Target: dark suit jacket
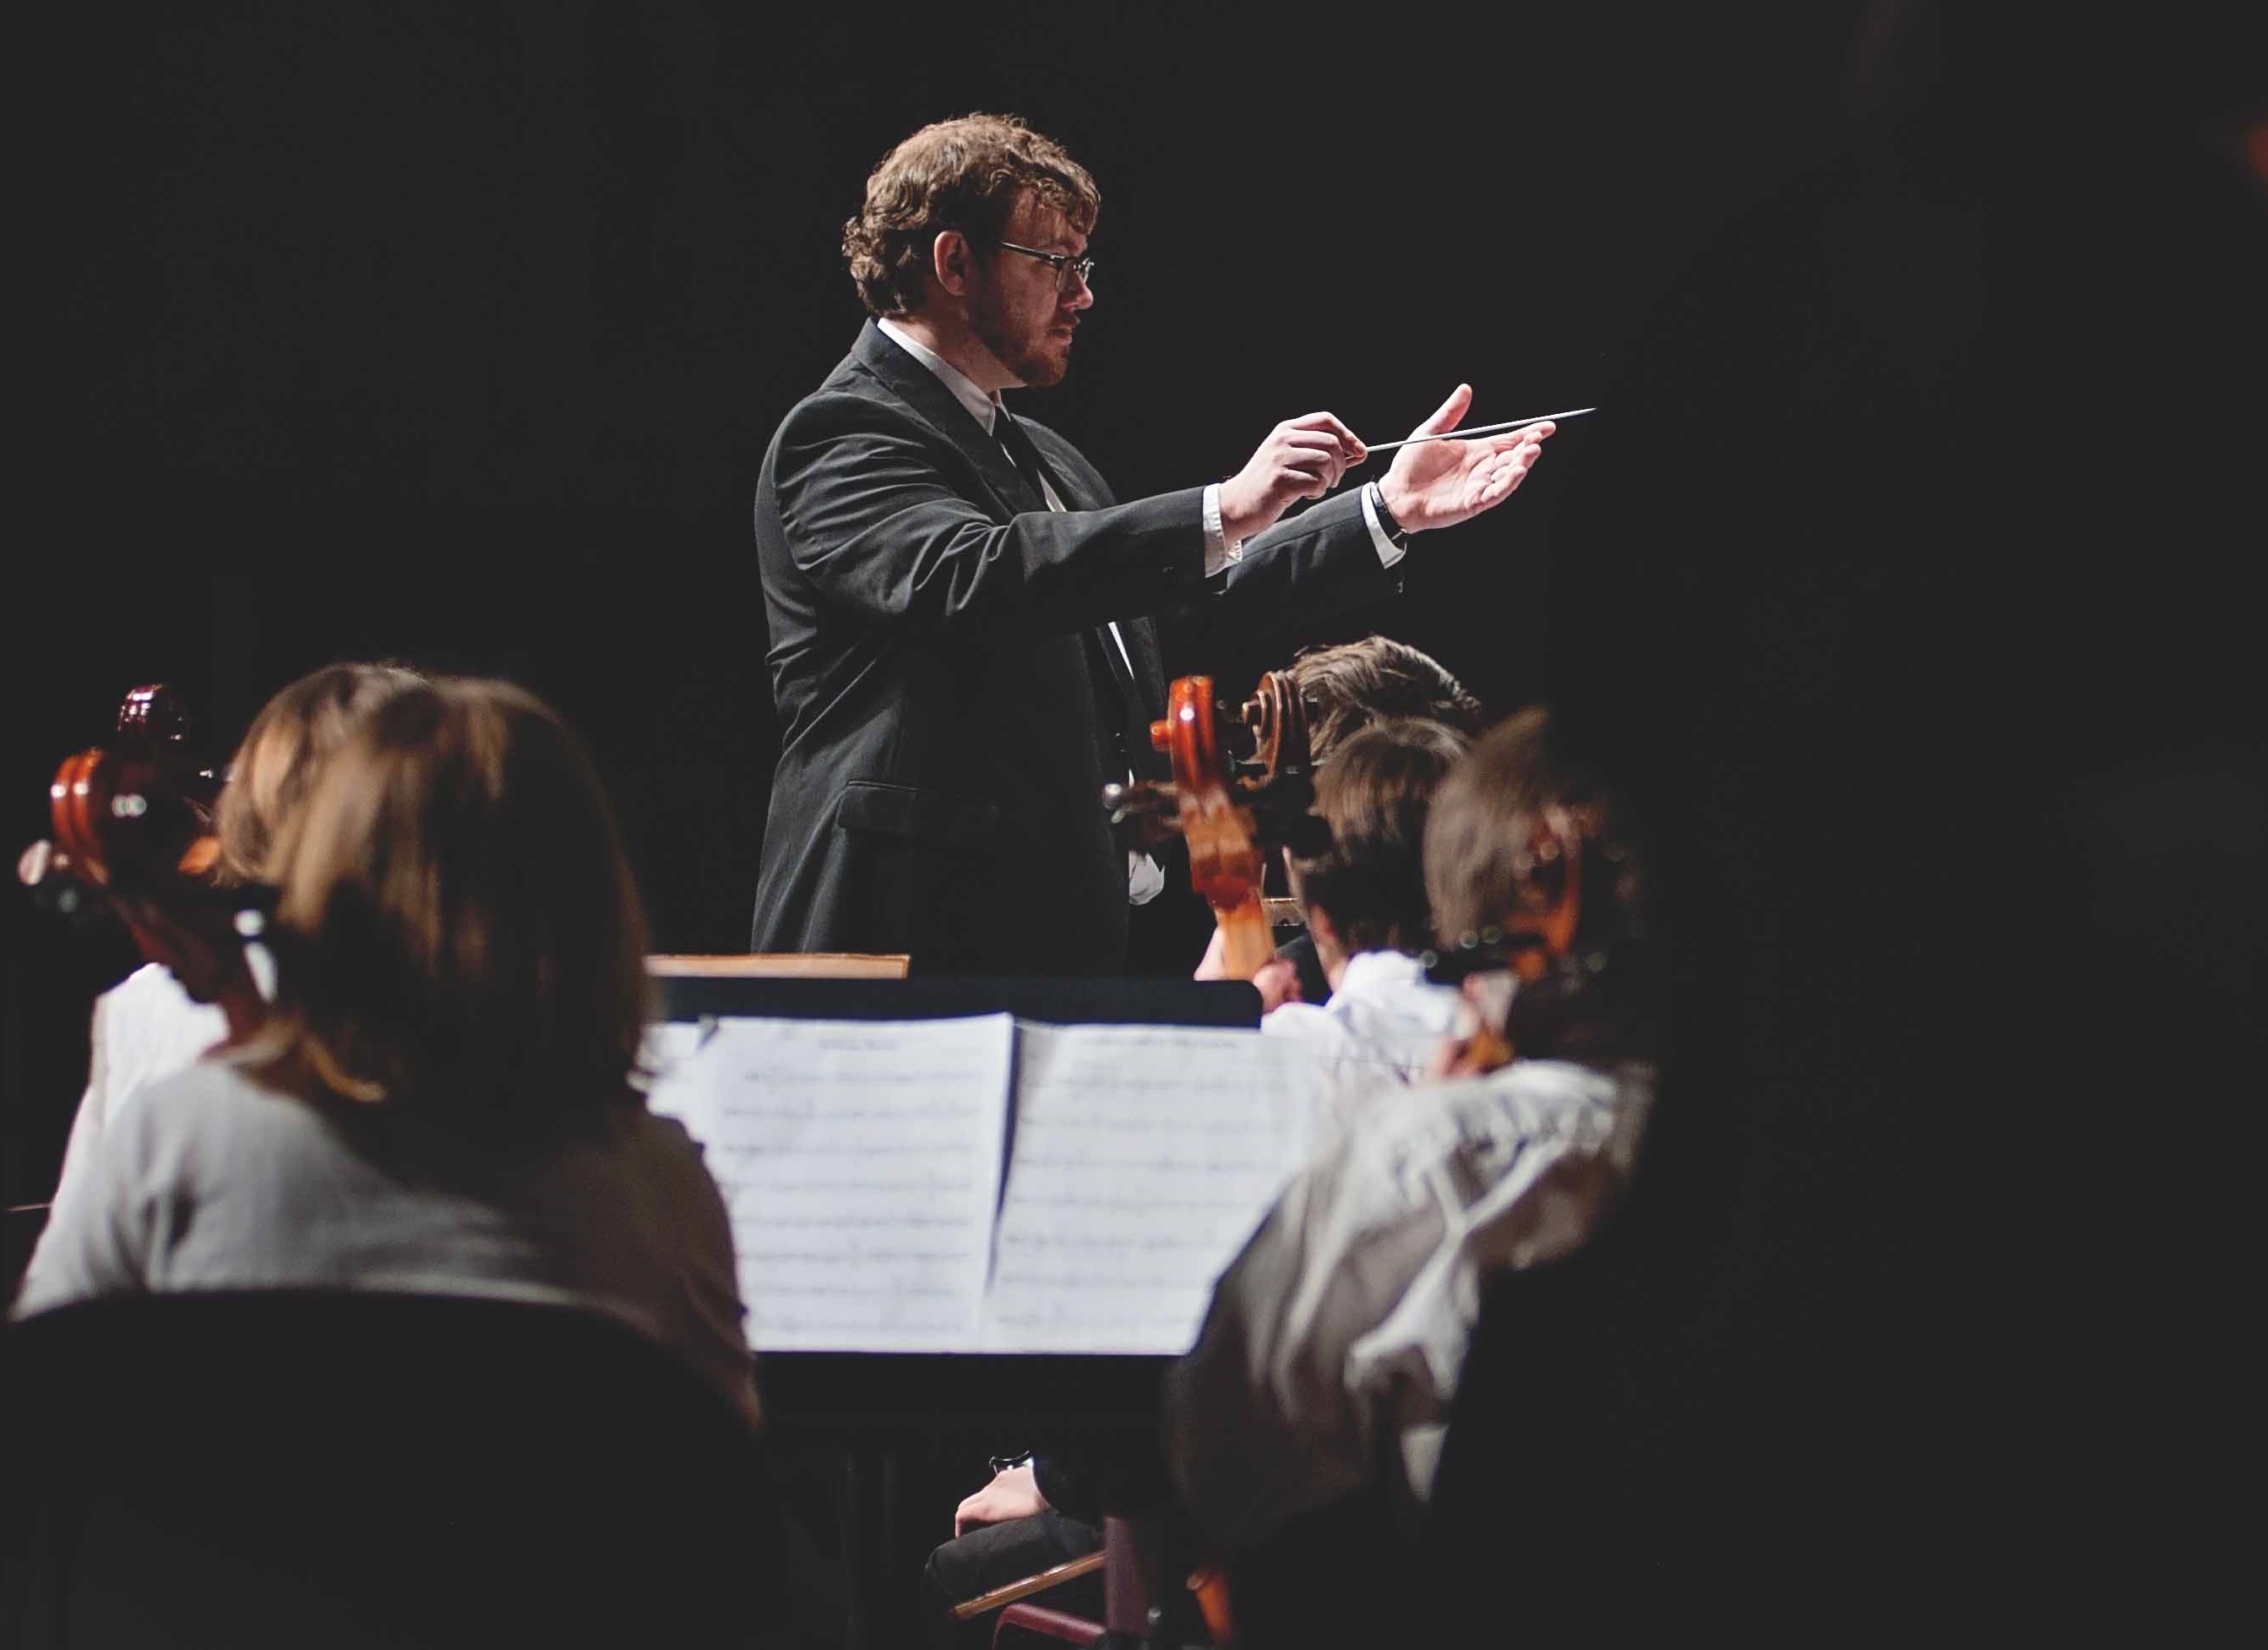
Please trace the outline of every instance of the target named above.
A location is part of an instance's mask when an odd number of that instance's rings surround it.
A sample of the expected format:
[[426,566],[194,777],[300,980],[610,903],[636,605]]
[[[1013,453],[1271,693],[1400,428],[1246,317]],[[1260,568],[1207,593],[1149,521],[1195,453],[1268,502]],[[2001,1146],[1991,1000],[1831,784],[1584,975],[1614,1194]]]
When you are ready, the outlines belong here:
[[[932,372],[871,324],[820,390],[790,411],[766,453],[754,519],[771,641],[768,656],[783,739],[765,832],[752,942],[757,951],[909,951],[917,970],[1039,973],[1109,971],[1123,966],[1128,924],[1125,858],[1112,838],[1098,793],[1118,764],[1114,733],[1145,764],[1147,719],[1163,714],[1163,672],[1152,615],[1195,604],[1232,604],[1279,619],[1391,591],[1352,492],[1326,501],[1248,543],[1241,563],[1211,581],[1203,576],[1202,488],[1117,505],[1101,476],[1067,440],[1023,419],[1068,510],[1051,513],[998,445]],[[1128,705],[1109,680],[1094,682],[1086,632],[1119,620],[1145,703]],[[1123,707],[1114,729],[1101,706]]]

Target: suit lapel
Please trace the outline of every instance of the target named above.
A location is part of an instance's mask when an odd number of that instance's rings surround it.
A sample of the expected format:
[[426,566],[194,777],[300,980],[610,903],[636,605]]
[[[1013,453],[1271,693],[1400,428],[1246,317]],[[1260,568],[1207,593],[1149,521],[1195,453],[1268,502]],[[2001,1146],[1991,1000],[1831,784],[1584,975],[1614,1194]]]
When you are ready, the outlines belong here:
[[887,388],[906,402],[956,446],[978,471],[1007,515],[1046,510],[1045,499],[1035,496],[998,442],[932,372],[867,321],[851,356]]
[[[1046,511],[1047,504],[1025,481],[996,437],[984,429],[937,376],[867,321],[853,350],[851,358],[951,441],[978,471],[1006,514]],[[1127,721],[1141,736],[1133,756],[1138,769],[1147,753],[1148,720],[1163,712],[1166,683],[1153,622],[1143,618],[1120,622],[1140,703],[1127,705]],[[1064,464],[1049,464],[1068,508],[1097,509],[1102,501],[1088,496],[1082,479]],[[1111,696],[1123,702],[1124,695],[1111,671],[1101,679]],[[1109,647],[1108,635],[1097,630],[1096,645]]]

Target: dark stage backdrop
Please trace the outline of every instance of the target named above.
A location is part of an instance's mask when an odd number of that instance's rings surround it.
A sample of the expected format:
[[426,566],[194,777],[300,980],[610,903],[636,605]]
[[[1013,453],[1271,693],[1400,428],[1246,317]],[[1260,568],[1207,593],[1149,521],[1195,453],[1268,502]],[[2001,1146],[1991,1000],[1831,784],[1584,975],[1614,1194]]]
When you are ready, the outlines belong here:
[[[1215,8],[997,5],[903,26],[871,9],[542,4],[122,8],[41,19],[13,58],[16,460],[1,822],[10,844],[40,834],[43,783],[62,753],[100,739],[123,687],[163,677],[191,694],[221,755],[276,686],[328,659],[379,656],[516,678],[556,703],[588,737],[615,793],[663,947],[743,949],[774,745],[749,512],[756,466],[776,421],[846,350],[862,318],[836,245],[873,160],[921,122],[977,108],[1018,110],[1080,154],[1102,183],[1098,296],[1069,385],[1025,404],[1077,438],[1127,497],[1230,473],[1277,419],[1328,406],[1374,439],[1403,432],[1462,377],[1477,386],[1476,421],[1602,401],[1615,346],[1707,226],[1819,149],[1834,123],[1853,6],[1775,4],[1734,20],[1656,19],[1643,29],[1540,9],[1434,10],[1397,29],[1277,16],[1241,24]],[[1436,652],[1496,704],[1535,695],[1553,516],[1590,443],[1612,439],[1612,411],[1564,432],[1526,494],[1486,523],[1425,543],[1392,609],[1346,615],[1335,635],[1382,628]],[[41,1195],[75,1086],[87,994],[131,961],[120,946],[62,939],[7,900],[6,1197]],[[1244,686],[1282,652],[1258,648],[1172,662]]]

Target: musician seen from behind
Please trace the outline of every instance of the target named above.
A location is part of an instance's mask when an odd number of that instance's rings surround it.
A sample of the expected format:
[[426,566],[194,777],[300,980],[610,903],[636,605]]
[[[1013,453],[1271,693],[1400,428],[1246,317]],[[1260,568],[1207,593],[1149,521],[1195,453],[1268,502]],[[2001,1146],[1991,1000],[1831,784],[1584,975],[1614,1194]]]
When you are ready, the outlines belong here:
[[[1285,669],[1307,708],[1311,762],[1319,772],[1346,738],[1373,723],[1389,718],[1418,718],[1444,725],[1469,738],[1479,733],[1486,720],[1484,706],[1444,666],[1418,647],[1375,633],[1351,642],[1305,648]],[[1331,984],[1319,960],[1312,935],[1303,931],[1279,947],[1278,955],[1292,966],[1290,976],[1277,969],[1258,983],[1270,1007],[1291,991],[1293,999],[1321,1006],[1331,998]],[[1217,928],[1197,978],[1226,978],[1221,932]]]
[[1303,648],[1285,669],[1307,709],[1310,758],[1320,770],[1351,735],[1381,720],[1421,718],[1443,725],[1469,739],[1480,733],[1485,723],[1485,708],[1445,666],[1418,647],[1375,633],[1351,642]]
[[1586,1241],[1630,1175],[1653,1087],[1642,857],[1625,809],[1565,754],[1548,715],[1532,710],[1489,732],[1443,783],[1425,829],[1425,873],[1448,965],[1462,958],[1474,1035],[1440,1080],[1380,1098],[1322,1142],[1219,1284],[1197,1344],[1169,1381],[1167,1430],[1171,1471],[1189,1510],[1205,1536],[1230,1551],[1266,1540],[1290,1518],[1374,1489],[1403,1507],[1426,1500],[1485,1277],[1562,1256]]
[[581,746],[544,705],[504,683],[457,681],[407,688],[362,717],[328,759],[271,850],[279,901],[271,929],[279,965],[275,999],[255,1035],[153,1086],[113,1126],[86,1175],[63,1187],[22,1287],[19,1315],[114,1293],[309,1287],[549,1300],[597,1308],[644,1330],[755,1422],[757,1403],[722,1197],[681,1125],[648,1114],[637,1084],[647,1004],[643,917],[609,808]]
[[[1160,886],[1156,865],[1116,846],[1097,799],[1101,787],[1152,762],[1146,730],[1164,709],[1156,615],[1205,602],[1278,622],[1390,593],[1410,534],[1463,521],[1502,502],[1522,482],[1552,427],[1403,447],[1376,482],[1329,498],[1365,446],[1328,411],[1285,420],[1228,479],[1123,504],[1070,441],[1002,405],[1003,392],[1060,383],[1098,290],[1088,247],[1101,206],[1095,180],[1057,144],[1010,117],[974,115],[924,128],[882,158],[843,245],[870,321],[826,383],[787,414],[763,460],[754,512],[782,744],[764,836],[752,943],[758,951],[909,952],[918,970],[1108,972],[1124,966],[1129,910]],[[1454,429],[1471,401],[1461,385],[1421,431]]]
[[[260,1011],[261,983],[234,931],[220,935],[113,888],[114,898],[147,962],[96,1000],[92,1014],[89,1079],[69,1136],[56,1201],[78,1195],[70,1189],[88,1175],[106,1133],[146,1085],[189,1067],[204,1053],[242,1035]],[[274,843],[299,805],[318,767],[368,709],[423,681],[415,672],[389,665],[347,662],[325,667],[279,689],[254,718],[230,762],[212,822],[218,851],[213,880],[227,886],[272,884],[275,880]]]
[[[1314,1055],[1325,1116],[1343,1124],[1381,1092],[1402,1088],[1425,1076],[1458,1024],[1459,994],[1426,978],[1419,956],[1432,937],[1422,851],[1432,799],[1469,744],[1464,735],[1439,723],[1411,718],[1383,722],[1347,737],[1317,774],[1314,811],[1329,835],[1311,852],[1287,854],[1290,883],[1332,991],[1326,1004],[1278,1000],[1262,1019],[1263,1033],[1300,1043]],[[1292,966],[1278,957],[1262,972],[1275,975],[1278,995]]]

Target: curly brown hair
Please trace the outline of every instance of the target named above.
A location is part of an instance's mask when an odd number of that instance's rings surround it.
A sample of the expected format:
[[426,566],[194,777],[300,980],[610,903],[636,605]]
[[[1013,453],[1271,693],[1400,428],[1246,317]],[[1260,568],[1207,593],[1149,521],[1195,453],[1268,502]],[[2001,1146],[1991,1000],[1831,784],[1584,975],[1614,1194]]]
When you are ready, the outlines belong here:
[[879,162],[867,180],[863,210],[844,225],[842,247],[864,303],[875,316],[901,316],[918,307],[924,296],[924,276],[937,233],[952,228],[982,242],[997,239],[1026,191],[1060,211],[1081,234],[1092,232],[1101,197],[1093,178],[1057,142],[1032,130],[1015,116],[974,114],[926,126],[902,141]]
[[1348,736],[1381,720],[1400,718],[1422,718],[1443,724],[1469,736],[1477,735],[1485,722],[1483,706],[1447,669],[1421,650],[1382,635],[1371,635],[1352,642],[1304,649],[1287,670],[1308,705],[1311,752],[1317,767],[1324,766]]

